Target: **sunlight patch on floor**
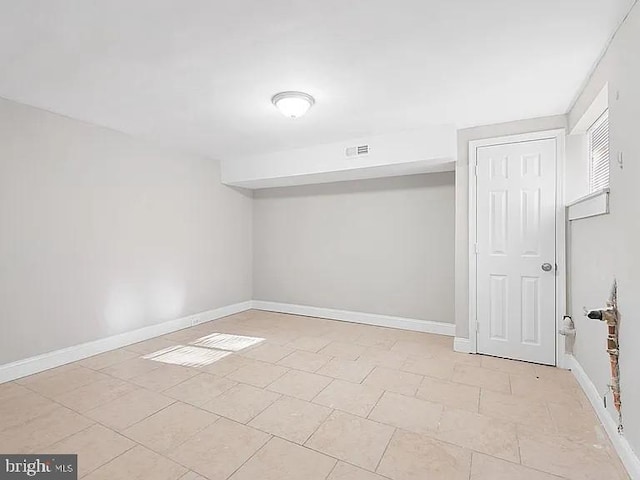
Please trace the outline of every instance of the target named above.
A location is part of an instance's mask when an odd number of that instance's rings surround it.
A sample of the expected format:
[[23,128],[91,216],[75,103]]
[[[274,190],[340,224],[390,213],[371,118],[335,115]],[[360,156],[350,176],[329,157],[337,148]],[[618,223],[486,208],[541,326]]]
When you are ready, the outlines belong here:
[[171,347],[143,356],[144,359],[165,363],[190,367],[200,367],[209,365],[231,354],[232,352],[192,346],[177,345],[179,346]]
[[218,333],[215,333],[199,338],[188,345],[179,345],[173,346],[142,356],[143,359],[165,363],[189,367],[200,367],[209,365],[231,354],[258,344],[264,341],[264,338]]
[[214,333],[200,338],[190,343],[193,345],[209,348],[213,348],[228,351],[236,352],[255,345],[264,341],[264,338],[244,336],[220,333]]

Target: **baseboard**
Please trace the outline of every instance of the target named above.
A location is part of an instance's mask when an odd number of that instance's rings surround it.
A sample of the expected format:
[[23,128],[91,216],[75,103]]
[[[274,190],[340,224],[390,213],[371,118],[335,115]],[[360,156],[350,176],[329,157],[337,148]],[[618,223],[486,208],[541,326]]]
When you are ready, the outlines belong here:
[[454,351],[462,353],[470,353],[471,351],[471,343],[469,339],[460,337],[455,337],[454,339],[454,343],[453,345]]
[[247,301],[203,312],[112,336],[46,353],[0,366],[0,383],[9,381],[26,376],[112,350],[199,324],[251,309],[252,301]]
[[451,336],[455,336],[455,325],[448,323],[375,314],[340,310],[316,307],[281,303],[255,300],[252,303],[254,309],[305,316],[323,318],[363,324],[430,333]]
[[632,480],[640,480],[640,460],[633,450],[624,436],[618,433],[616,422],[607,411],[604,406],[600,394],[579,363],[573,356],[567,355],[567,368],[570,368],[579,384],[589,400],[620,458]]

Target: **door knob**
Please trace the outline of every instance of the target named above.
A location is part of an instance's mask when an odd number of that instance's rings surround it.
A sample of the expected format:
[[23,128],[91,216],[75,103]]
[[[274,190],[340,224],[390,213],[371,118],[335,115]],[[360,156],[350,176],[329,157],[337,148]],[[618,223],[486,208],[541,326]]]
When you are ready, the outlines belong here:
[[546,272],[548,272],[552,270],[553,268],[553,266],[549,263],[544,263],[541,265],[541,269]]

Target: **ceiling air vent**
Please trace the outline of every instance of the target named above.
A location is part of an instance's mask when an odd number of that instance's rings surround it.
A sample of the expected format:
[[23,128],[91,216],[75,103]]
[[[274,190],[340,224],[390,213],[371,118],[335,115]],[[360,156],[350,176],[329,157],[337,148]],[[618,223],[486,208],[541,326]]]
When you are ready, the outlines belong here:
[[369,153],[369,145],[361,145],[359,146],[355,146],[346,148],[346,156],[349,157],[357,156],[366,155]]

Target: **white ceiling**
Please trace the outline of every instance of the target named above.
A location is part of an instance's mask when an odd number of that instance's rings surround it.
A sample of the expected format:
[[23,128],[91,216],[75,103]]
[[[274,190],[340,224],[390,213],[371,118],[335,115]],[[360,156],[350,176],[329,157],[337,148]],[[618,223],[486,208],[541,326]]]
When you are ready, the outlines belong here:
[[[225,158],[313,145],[369,135],[450,123],[463,127],[565,112],[614,31],[635,0],[129,0],[0,0],[0,96],[217,158]],[[296,121],[282,117],[269,102],[276,91],[299,89],[315,96],[317,103],[307,116]]]

